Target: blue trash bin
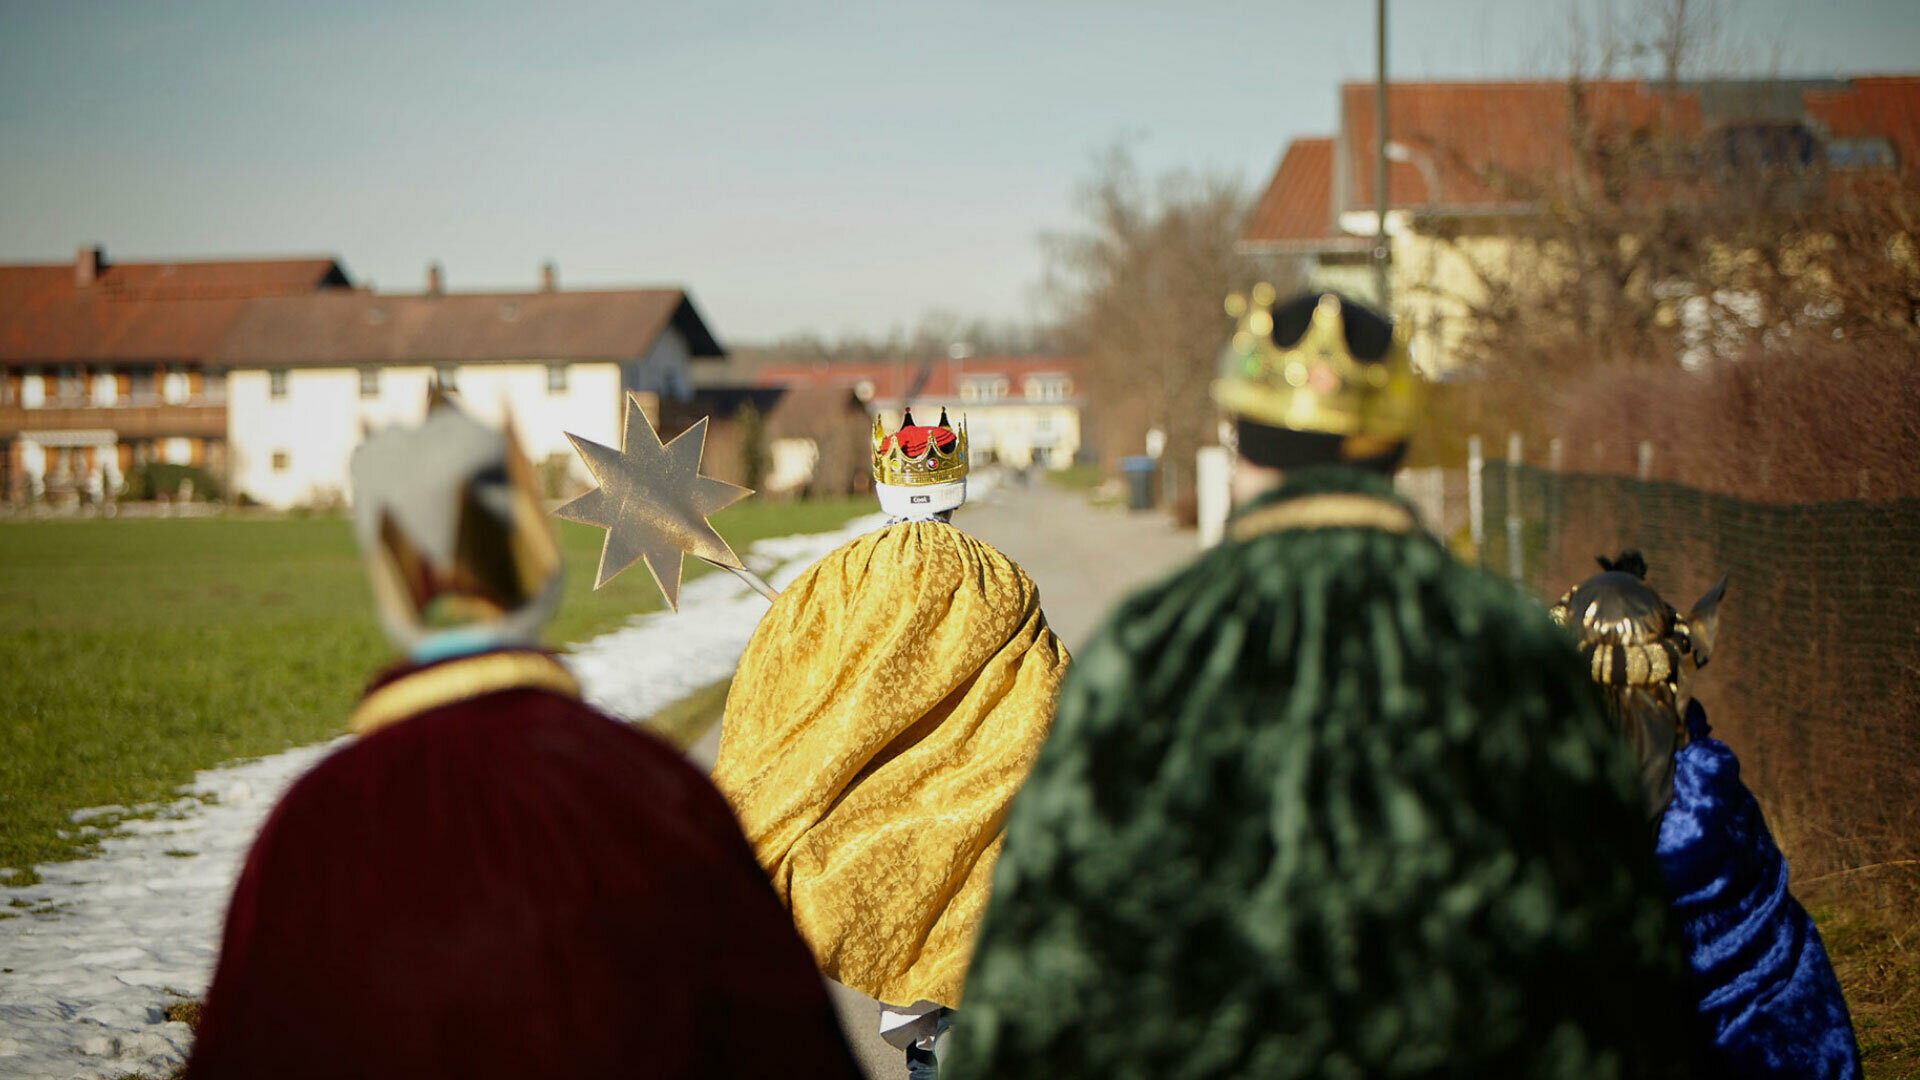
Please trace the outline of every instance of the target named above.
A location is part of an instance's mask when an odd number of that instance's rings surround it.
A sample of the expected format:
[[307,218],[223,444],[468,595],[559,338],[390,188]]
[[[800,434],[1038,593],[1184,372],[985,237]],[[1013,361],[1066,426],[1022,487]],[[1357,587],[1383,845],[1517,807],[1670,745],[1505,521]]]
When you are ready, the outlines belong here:
[[1120,459],[1120,469],[1127,481],[1128,497],[1128,509],[1133,510],[1151,510],[1154,504],[1153,477],[1158,465],[1154,458],[1146,456],[1131,456]]

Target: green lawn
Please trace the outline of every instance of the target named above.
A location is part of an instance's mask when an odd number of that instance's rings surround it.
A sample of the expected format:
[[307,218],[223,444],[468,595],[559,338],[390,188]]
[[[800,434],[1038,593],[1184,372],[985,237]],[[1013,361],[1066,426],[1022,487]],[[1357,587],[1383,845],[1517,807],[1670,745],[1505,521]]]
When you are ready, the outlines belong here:
[[1053,485],[1072,491],[1089,491],[1101,484],[1106,477],[1105,469],[1098,462],[1077,462],[1063,468],[1046,470],[1045,479]]
[[[166,800],[200,768],[309,743],[337,735],[366,678],[393,658],[375,623],[361,565],[344,517],[45,521],[0,524],[0,833],[0,867],[21,867],[83,853],[84,846],[67,837],[70,810],[97,805],[131,805]],[[631,614],[663,606],[649,575],[639,566],[596,593],[591,586],[603,531],[555,521],[567,564],[566,595],[548,642],[577,642],[616,626]],[[768,536],[828,530],[872,508],[869,500],[776,503],[753,500],[717,514],[714,522],[737,550]],[[715,571],[689,558],[688,578]]]

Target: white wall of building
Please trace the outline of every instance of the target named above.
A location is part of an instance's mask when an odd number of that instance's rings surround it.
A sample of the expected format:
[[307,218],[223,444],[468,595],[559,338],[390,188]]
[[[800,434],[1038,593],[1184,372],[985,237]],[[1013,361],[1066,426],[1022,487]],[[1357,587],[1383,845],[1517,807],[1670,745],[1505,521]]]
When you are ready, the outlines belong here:
[[684,400],[694,392],[689,365],[691,359],[689,346],[678,330],[669,327],[657,340],[647,355],[639,360],[625,365],[624,377],[627,388],[657,395],[664,399]]
[[[343,500],[350,496],[349,461],[363,429],[421,421],[434,366],[378,367],[372,395],[363,397],[361,368],[302,367],[285,370],[285,395],[274,397],[270,370],[235,368],[228,378],[228,442],[233,491],[269,506],[286,507]],[[549,390],[549,363],[541,361],[462,365],[448,369],[455,393],[474,416],[498,425],[511,416],[525,452],[536,465],[553,455],[563,455],[577,479],[588,479],[565,435],[569,432],[612,446],[620,445],[621,366],[614,363],[565,363],[565,388]]]
[[[950,421],[958,426],[964,418],[968,432],[970,452],[979,463],[989,454],[996,463],[1025,468],[1042,458],[1047,468],[1064,468],[1072,463],[1081,446],[1080,407],[1070,403],[1041,403],[1009,396],[993,403],[976,403],[948,406]],[[916,421],[929,424],[938,418],[941,402],[916,403]],[[881,409],[884,428],[890,432],[898,428],[901,417],[899,409]]]

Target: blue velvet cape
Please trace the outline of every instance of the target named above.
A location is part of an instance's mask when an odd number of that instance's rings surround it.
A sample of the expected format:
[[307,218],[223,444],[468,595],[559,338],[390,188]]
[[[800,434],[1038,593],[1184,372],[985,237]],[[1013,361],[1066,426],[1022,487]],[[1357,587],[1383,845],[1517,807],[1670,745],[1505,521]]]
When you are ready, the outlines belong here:
[[1707,1075],[1745,1080],[1860,1077],[1857,1049],[1845,1001],[1818,932],[1806,912],[1788,891],[1788,870],[1752,794],[1740,780],[1738,759],[1727,745],[1711,736],[1703,707],[1692,701],[1686,719],[1692,742],[1676,754],[1673,797],[1660,822],[1657,853],[1661,871],[1671,891],[1698,993]]

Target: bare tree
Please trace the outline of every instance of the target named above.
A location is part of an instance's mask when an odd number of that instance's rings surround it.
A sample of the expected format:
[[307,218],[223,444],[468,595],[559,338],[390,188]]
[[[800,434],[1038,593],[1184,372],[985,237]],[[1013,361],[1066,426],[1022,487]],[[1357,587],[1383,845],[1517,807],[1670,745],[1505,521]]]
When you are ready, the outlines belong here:
[[1208,394],[1219,351],[1232,329],[1221,305],[1227,293],[1248,287],[1253,270],[1233,250],[1248,204],[1240,185],[1231,179],[1180,172],[1151,181],[1143,178],[1125,148],[1113,148],[1099,159],[1095,174],[1078,193],[1082,224],[1077,230],[1042,237],[1047,259],[1046,295],[1058,314],[1065,347],[1086,357],[1090,426],[1099,432],[1103,456],[1143,452],[1146,430],[1155,426],[1166,433],[1166,454],[1179,478],[1190,476],[1194,450],[1213,441],[1216,414]]
[[[1464,358],[1486,377],[1465,388],[1452,424],[1493,417],[1495,426],[1549,415],[1571,397],[1590,396],[1609,380],[1644,379],[1767,356],[1811,360],[1822,356],[1911,355],[1920,345],[1920,175],[1885,167],[1830,167],[1816,133],[1777,110],[1708,127],[1701,114],[1695,66],[1720,58],[1725,9],[1717,0],[1647,0],[1629,36],[1608,7],[1577,9],[1569,21],[1564,122],[1553,125],[1571,165],[1541,175],[1509,175],[1487,166],[1475,147],[1430,148],[1451,166],[1471,172],[1508,201],[1535,209],[1507,220],[1502,244],[1476,243],[1487,235],[1443,218],[1423,225],[1473,271],[1469,285],[1438,297],[1468,312]],[[1609,92],[1602,79],[1614,65],[1656,64],[1659,83]],[[1745,90],[1756,101],[1799,92],[1791,84],[1754,80]]]

